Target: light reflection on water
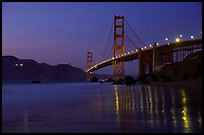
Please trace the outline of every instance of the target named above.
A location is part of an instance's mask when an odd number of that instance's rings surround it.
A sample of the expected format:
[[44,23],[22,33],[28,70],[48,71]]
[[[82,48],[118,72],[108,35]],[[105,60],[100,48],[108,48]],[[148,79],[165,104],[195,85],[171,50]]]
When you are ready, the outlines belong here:
[[131,86],[104,84],[87,84],[82,84],[44,85],[15,85],[15,87],[10,86],[3,89],[3,98],[2,102],[3,122],[2,121],[3,132],[84,132],[163,132],[180,132],[184,133],[195,132],[202,132],[202,114],[201,103],[195,102],[194,104],[194,99],[198,97],[192,97],[185,89],[168,87],[144,85],[135,85]]
[[[144,132],[143,129],[147,129],[146,132],[183,132],[187,133],[192,132],[201,132],[202,124],[201,118],[202,118],[201,114],[201,109],[200,107],[197,115],[196,114],[196,110],[194,110],[188,106],[187,99],[187,95],[185,89],[179,89],[168,88],[164,89],[163,87],[154,87],[147,85],[143,85],[145,86],[140,85],[138,91],[133,88],[139,86],[114,86],[116,97],[115,107],[116,105],[117,122],[120,124],[122,132]],[[195,118],[194,119],[193,123],[195,127],[193,127],[191,117]],[[125,106],[129,106],[131,108],[123,107]],[[199,126],[199,128],[195,129],[196,126]],[[182,104],[180,109],[179,104]],[[178,104],[178,106],[175,105]]]

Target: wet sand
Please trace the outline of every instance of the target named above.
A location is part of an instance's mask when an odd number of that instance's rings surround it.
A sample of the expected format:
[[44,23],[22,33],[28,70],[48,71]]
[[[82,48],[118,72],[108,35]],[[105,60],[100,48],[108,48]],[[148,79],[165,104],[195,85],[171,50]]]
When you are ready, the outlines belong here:
[[202,77],[201,79],[187,80],[172,82],[157,82],[150,84],[153,86],[165,86],[176,87],[180,87],[189,89],[193,88],[194,90],[199,89],[197,90],[201,89],[202,91]]
[[149,85],[136,85],[130,86],[120,85],[114,86],[109,83],[100,84],[98,83],[67,84],[18,85],[4,87],[3,92],[3,104],[2,114],[3,120],[2,125],[3,133],[80,133],[128,133],[132,132],[137,133],[144,133],[151,132],[156,133],[160,132],[167,133],[172,132],[181,133],[185,132],[196,133],[202,132],[202,79],[198,80],[193,80],[177,82],[160,83],[156,83]]
[[194,106],[196,103],[196,106],[202,106],[202,78],[198,79],[190,80],[177,81],[175,82],[163,82],[165,83],[159,82],[151,84],[151,86],[162,87],[168,87],[177,88],[177,90],[181,90],[181,89],[185,91],[191,98],[191,101],[190,99],[189,104],[193,104]]

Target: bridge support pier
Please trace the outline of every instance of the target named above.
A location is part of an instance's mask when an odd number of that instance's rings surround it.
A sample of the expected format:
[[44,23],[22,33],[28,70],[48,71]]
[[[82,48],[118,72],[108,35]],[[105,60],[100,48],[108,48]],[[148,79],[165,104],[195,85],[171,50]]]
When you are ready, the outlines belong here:
[[174,62],[179,62],[179,55],[177,50],[176,55],[176,61]]
[[158,47],[157,43],[154,43],[153,47],[152,60],[152,70],[153,72],[156,71],[156,67],[157,65],[160,61],[159,58],[160,60],[159,56],[160,57],[157,50],[157,45]]
[[183,61],[184,57],[184,51],[182,50],[182,46],[181,48],[180,51],[181,49],[180,54],[180,62]]
[[170,51],[166,54],[167,56],[166,55],[167,59],[167,62],[165,63],[172,64],[173,62],[173,54],[172,50],[168,50]]
[[143,53],[143,52],[140,48],[138,53],[139,65],[139,76],[141,76],[149,72],[152,72],[153,70],[153,64],[154,66],[152,59],[152,53]]
[[153,66],[152,64],[153,73],[155,70],[155,55],[156,51],[155,53],[156,45],[155,43],[153,46],[153,57],[152,55],[153,61],[152,59],[153,62]]

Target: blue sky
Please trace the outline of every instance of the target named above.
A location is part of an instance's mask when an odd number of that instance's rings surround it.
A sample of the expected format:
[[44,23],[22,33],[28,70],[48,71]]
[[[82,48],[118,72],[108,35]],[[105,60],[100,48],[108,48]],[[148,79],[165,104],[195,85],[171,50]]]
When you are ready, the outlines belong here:
[[[181,33],[183,36],[182,40],[188,40],[192,34],[196,38],[201,38],[202,24],[202,2],[38,2],[6,2],[2,4],[2,55],[12,55],[21,58],[33,59],[40,63],[44,62],[53,65],[67,63],[85,70],[86,68],[86,57],[89,50],[93,50],[93,58],[95,63],[100,61],[104,51],[113,21],[114,15],[124,15],[128,22],[140,38],[148,45],[157,42],[160,44],[166,44],[165,37],[169,37],[169,42],[173,42]],[[134,75],[138,73],[137,60],[135,61],[125,63],[125,73],[128,74]],[[142,44],[135,38],[133,33],[131,33],[130,29],[125,23],[125,31],[132,39],[138,47],[142,47]],[[97,71],[96,73],[108,73],[112,74],[113,70],[112,66]],[[107,47],[106,58],[111,50],[113,37],[111,34],[111,39]],[[134,49],[134,46],[127,43],[124,50],[128,51]]]

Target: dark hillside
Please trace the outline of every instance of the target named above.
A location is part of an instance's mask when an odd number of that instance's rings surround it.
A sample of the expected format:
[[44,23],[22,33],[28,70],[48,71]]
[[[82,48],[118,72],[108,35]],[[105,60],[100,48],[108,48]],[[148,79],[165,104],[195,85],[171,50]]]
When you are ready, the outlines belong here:
[[19,59],[13,56],[2,56],[2,80],[29,80],[52,81],[85,81],[86,78],[85,73],[84,71],[80,69],[67,64],[62,64],[54,66],[49,65],[45,63],[39,63],[33,60],[29,59]]

